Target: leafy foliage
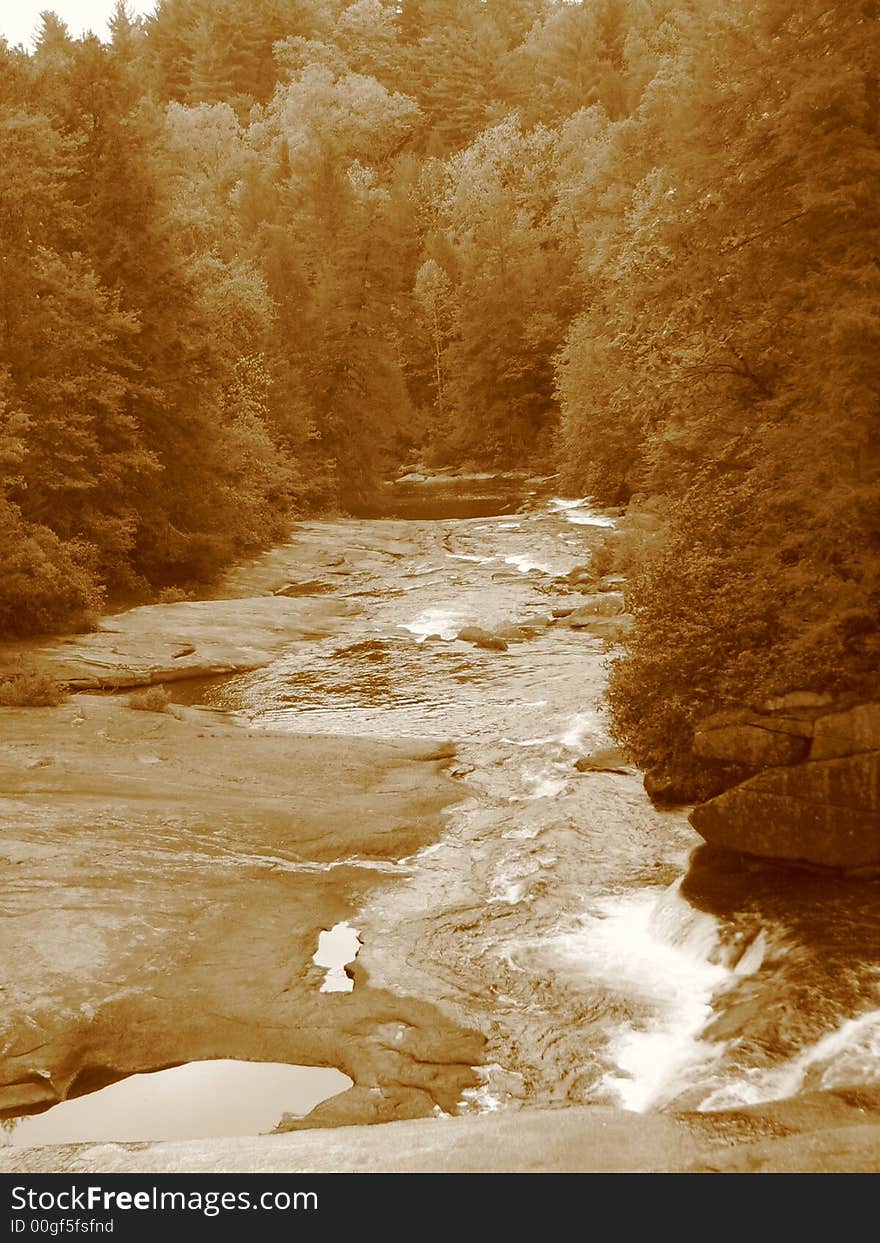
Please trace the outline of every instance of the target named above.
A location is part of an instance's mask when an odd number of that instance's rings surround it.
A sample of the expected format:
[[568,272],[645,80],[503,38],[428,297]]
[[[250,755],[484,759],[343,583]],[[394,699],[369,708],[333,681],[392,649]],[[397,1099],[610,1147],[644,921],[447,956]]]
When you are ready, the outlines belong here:
[[635,627],[610,682],[617,731],[643,765],[682,766],[699,714],[794,687],[875,688],[880,648],[880,349],[878,15],[875,0],[482,0],[161,0],[149,19],[134,18],[119,0],[106,46],[46,14],[32,55],[0,46],[0,634],[16,635],[85,622],[107,598],[188,596],[244,551],[276,539],[293,513],[361,505],[402,459],[553,469],[569,489],[664,514],[663,536],[610,543],[603,556],[625,558]]

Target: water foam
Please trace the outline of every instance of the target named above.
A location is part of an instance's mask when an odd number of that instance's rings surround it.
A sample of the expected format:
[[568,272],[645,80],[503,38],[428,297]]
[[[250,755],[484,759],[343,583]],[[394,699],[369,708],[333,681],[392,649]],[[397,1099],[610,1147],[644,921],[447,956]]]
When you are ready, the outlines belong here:
[[535,570],[548,574],[552,572],[552,567],[545,562],[540,562],[525,554],[512,554],[504,558],[505,563],[514,566],[522,573],[528,573]]
[[437,634],[444,640],[454,640],[465,621],[465,614],[454,610],[434,607],[425,610],[410,622],[401,624],[401,628],[406,630],[415,635],[419,642],[423,642],[429,635]]
[[569,749],[577,749],[583,746],[588,737],[593,745],[607,745],[609,739],[600,713],[594,710],[577,714],[571,718],[558,739],[561,745]]
[[589,497],[576,499],[552,498],[548,504],[573,525],[601,527],[609,528],[615,526],[615,519],[597,512],[591,508],[591,501]]
[[698,1105],[701,1111],[708,1112],[788,1098],[802,1091],[826,1091],[853,1085],[880,1083],[880,1009],[873,1009],[857,1017],[849,1019],[786,1062],[771,1068],[753,1068],[741,1073],[740,1077],[714,1090]]
[[605,1074],[602,1084],[625,1109],[640,1112],[674,1098],[689,1070],[721,1057],[726,1045],[699,1041],[699,1034],[712,1014],[711,998],[731,981],[733,971],[720,960],[720,929],[713,916],[694,910],[679,894],[680,880],[659,895],[655,888],[602,899],[577,930],[557,939],[556,950],[593,983],[599,982],[633,1010],[633,1015],[614,1032],[607,1050],[616,1067]]

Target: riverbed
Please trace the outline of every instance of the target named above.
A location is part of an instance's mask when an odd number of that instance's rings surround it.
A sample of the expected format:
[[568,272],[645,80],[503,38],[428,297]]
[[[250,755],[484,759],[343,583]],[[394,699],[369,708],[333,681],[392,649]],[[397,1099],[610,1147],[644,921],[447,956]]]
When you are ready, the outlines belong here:
[[[375,985],[431,1001],[488,1037],[481,1088],[464,1093],[462,1111],[569,1102],[620,1105],[629,1110],[734,1108],[812,1091],[880,1081],[880,921],[877,883],[837,880],[729,859],[708,859],[683,810],[659,811],[646,800],[639,771],[578,772],[576,760],[611,744],[603,692],[614,648],[552,617],[577,601],[564,581],[616,518],[538,483],[511,514],[509,499],[474,517],[441,517],[435,501],[429,519],[353,520],[301,526],[298,538],[344,549],[369,546],[377,534],[398,551],[337,582],[336,594],[363,607],[339,635],[314,643],[305,662],[298,653],[209,689],[203,698],[263,729],[395,739],[433,735],[457,742],[456,773],[469,797],[449,809],[443,838],[411,859],[398,883],[382,889],[357,915],[361,963]],[[494,630],[514,624],[533,632],[504,651],[481,651],[454,638],[465,625]]]
[[[166,1138],[425,1116],[476,1115],[582,1104],[640,1113],[717,1113],[822,1091],[869,1089],[880,1081],[880,926],[876,883],[838,880],[708,855],[682,810],[652,808],[637,770],[624,760],[582,772],[575,764],[612,744],[603,693],[616,650],[564,616],[583,599],[570,576],[619,518],[584,499],[554,496],[552,480],[509,480],[500,488],[411,486],[399,516],[330,519],[296,524],[288,543],[230,575],[220,594],[242,605],[280,593],[332,619],[286,643],[279,634],[235,675],[174,682],[177,718],[156,714],[154,725],[114,701],[79,695],[55,714],[62,765],[39,752],[38,725],[14,761],[28,776],[8,821],[24,826],[17,871],[19,929],[40,928],[36,956],[21,955],[5,988],[20,1008],[8,1035],[4,1082],[35,1110],[65,1095],[94,1098],[82,1139],[163,1139],[154,1099],[166,1090],[163,1067],[192,1066],[191,1083],[204,1082],[210,1061],[303,1067],[289,1105],[258,1125],[235,1110],[188,1133],[169,1120]],[[8,1142],[70,1142],[77,1115],[63,1102],[37,1127],[7,1122]],[[119,1089],[142,1094],[146,1120],[137,1132],[118,1105]],[[455,637],[473,625],[506,639],[488,650]],[[89,735],[79,770],[64,738]],[[55,892],[54,914],[33,909],[34,896]],[[95,770],[117,782],[95,794]],[[131,888],[151,899],[132,913]]]

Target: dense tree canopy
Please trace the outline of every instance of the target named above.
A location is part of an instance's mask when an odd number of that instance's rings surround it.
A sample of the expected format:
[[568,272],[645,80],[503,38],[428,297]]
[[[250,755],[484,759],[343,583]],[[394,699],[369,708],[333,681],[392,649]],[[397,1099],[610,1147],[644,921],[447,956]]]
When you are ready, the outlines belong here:
[[75,38],[48,12],[32,54],[0,44],[0,542],[0,628],[8,633],[45,629],[97,608],[106,597],[205,583],[242,551],[273,539],[292,513],[363,501],[393,465],[419,453],[436,462],[558,469],[567,487],[610,503],[648,496],[665,517],[664,536],[639,560],[629,590],[637,627],[611,686],[619,728],[643,763],[671,763],[698,712],[793,685],[853,687],[876,675],[880,568],[878,14],[873,0],[251,0],[162,0],[144,21],[117,4],[109,43]]

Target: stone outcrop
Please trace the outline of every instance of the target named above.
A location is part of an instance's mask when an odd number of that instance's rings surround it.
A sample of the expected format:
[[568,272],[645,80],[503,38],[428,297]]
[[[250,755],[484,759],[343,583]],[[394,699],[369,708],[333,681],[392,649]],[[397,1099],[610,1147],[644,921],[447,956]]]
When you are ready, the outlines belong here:
[[747,778],[694,809],[690,819],[694,827],[712,845],[759,856],[846,870],[880,870],[880,702],[835,702],[809,692],[795,692],[768,702],[759,709],[719,714],[702,722],[695,732],[694,753],[701,761],[738,766],[747,772]]
[[574,609],[571,615],[571,624],[576,626],[582,619],[589,620],[595,617],[601,617],[618,616],[625,611],[624,597],[621,592],[608,591],[604,593],[598,593],[589,597],[579,606]]
[[455,746],[435,739],[392,741],[249,730],[219,713],[188,707],[161,714],[132,711],[119,696],[78,695],[58,708],[0,708],[0,859],[4,882],[4,919],[0,921],[0,1117],[40,1108],[80,1092],[97,1074],[105,1081],[182,1062],[216,1057],[342,1067],[360,1090],[345,1106],[349,1123],[453,1111],[464,1090],[477,1086],[483,1036],[459,1026],[430,1002],[374,986],[361,963],[354,964],[355,988],[346,998],[318,991],[324,971],[312,962],[320,932],[350,918],[387,880],[377,863],[391,867],[442,835],[445,809],[467,793],[445,774]]
[[810,1096],[709,1113],[637,1113],[596,1105],[477,1113],[441,1119],[429,1118],[259,1136],[141,1143],[86,1144],[35,1148],[0,1148],[0,1168],[4,1173],[139,1174],[329,1173],[453,1173],[792,1172],[880,1173],[880,1109],[874,1093],[818,1092]]
[[256,669],[269,663],[282,648],[295,641],[332,635],[338,631],[343,620],[359,610],[353,603],[334,599],[295,598],[280,595],[226,600],[189,601],[142,606],[102,618],[95,633],[68,638],[0,645],[0,668],[33,667],[74,691],[127,688]]
[[693,752],[701,759],[738,764],[757,769],[797,763],[806,758],[809,752],[813,726],[813,721],[775,714],[771,715],[732,712],[718,715],[707,719],[695,730]]
[[566,619],[567,623],[571,629],[584,632],[593,637],[603,639],[610,643],[619,642],[631,629],[634,623],[633,615],[626,613],[620,613],[614,616],[589,615],[576,617],[572,616]]
[[508,651],[508,644],[506,640],[477,626],[469,626],[460,630],[457,636],[458,640],[469,643],[478,648],[486,650]]

